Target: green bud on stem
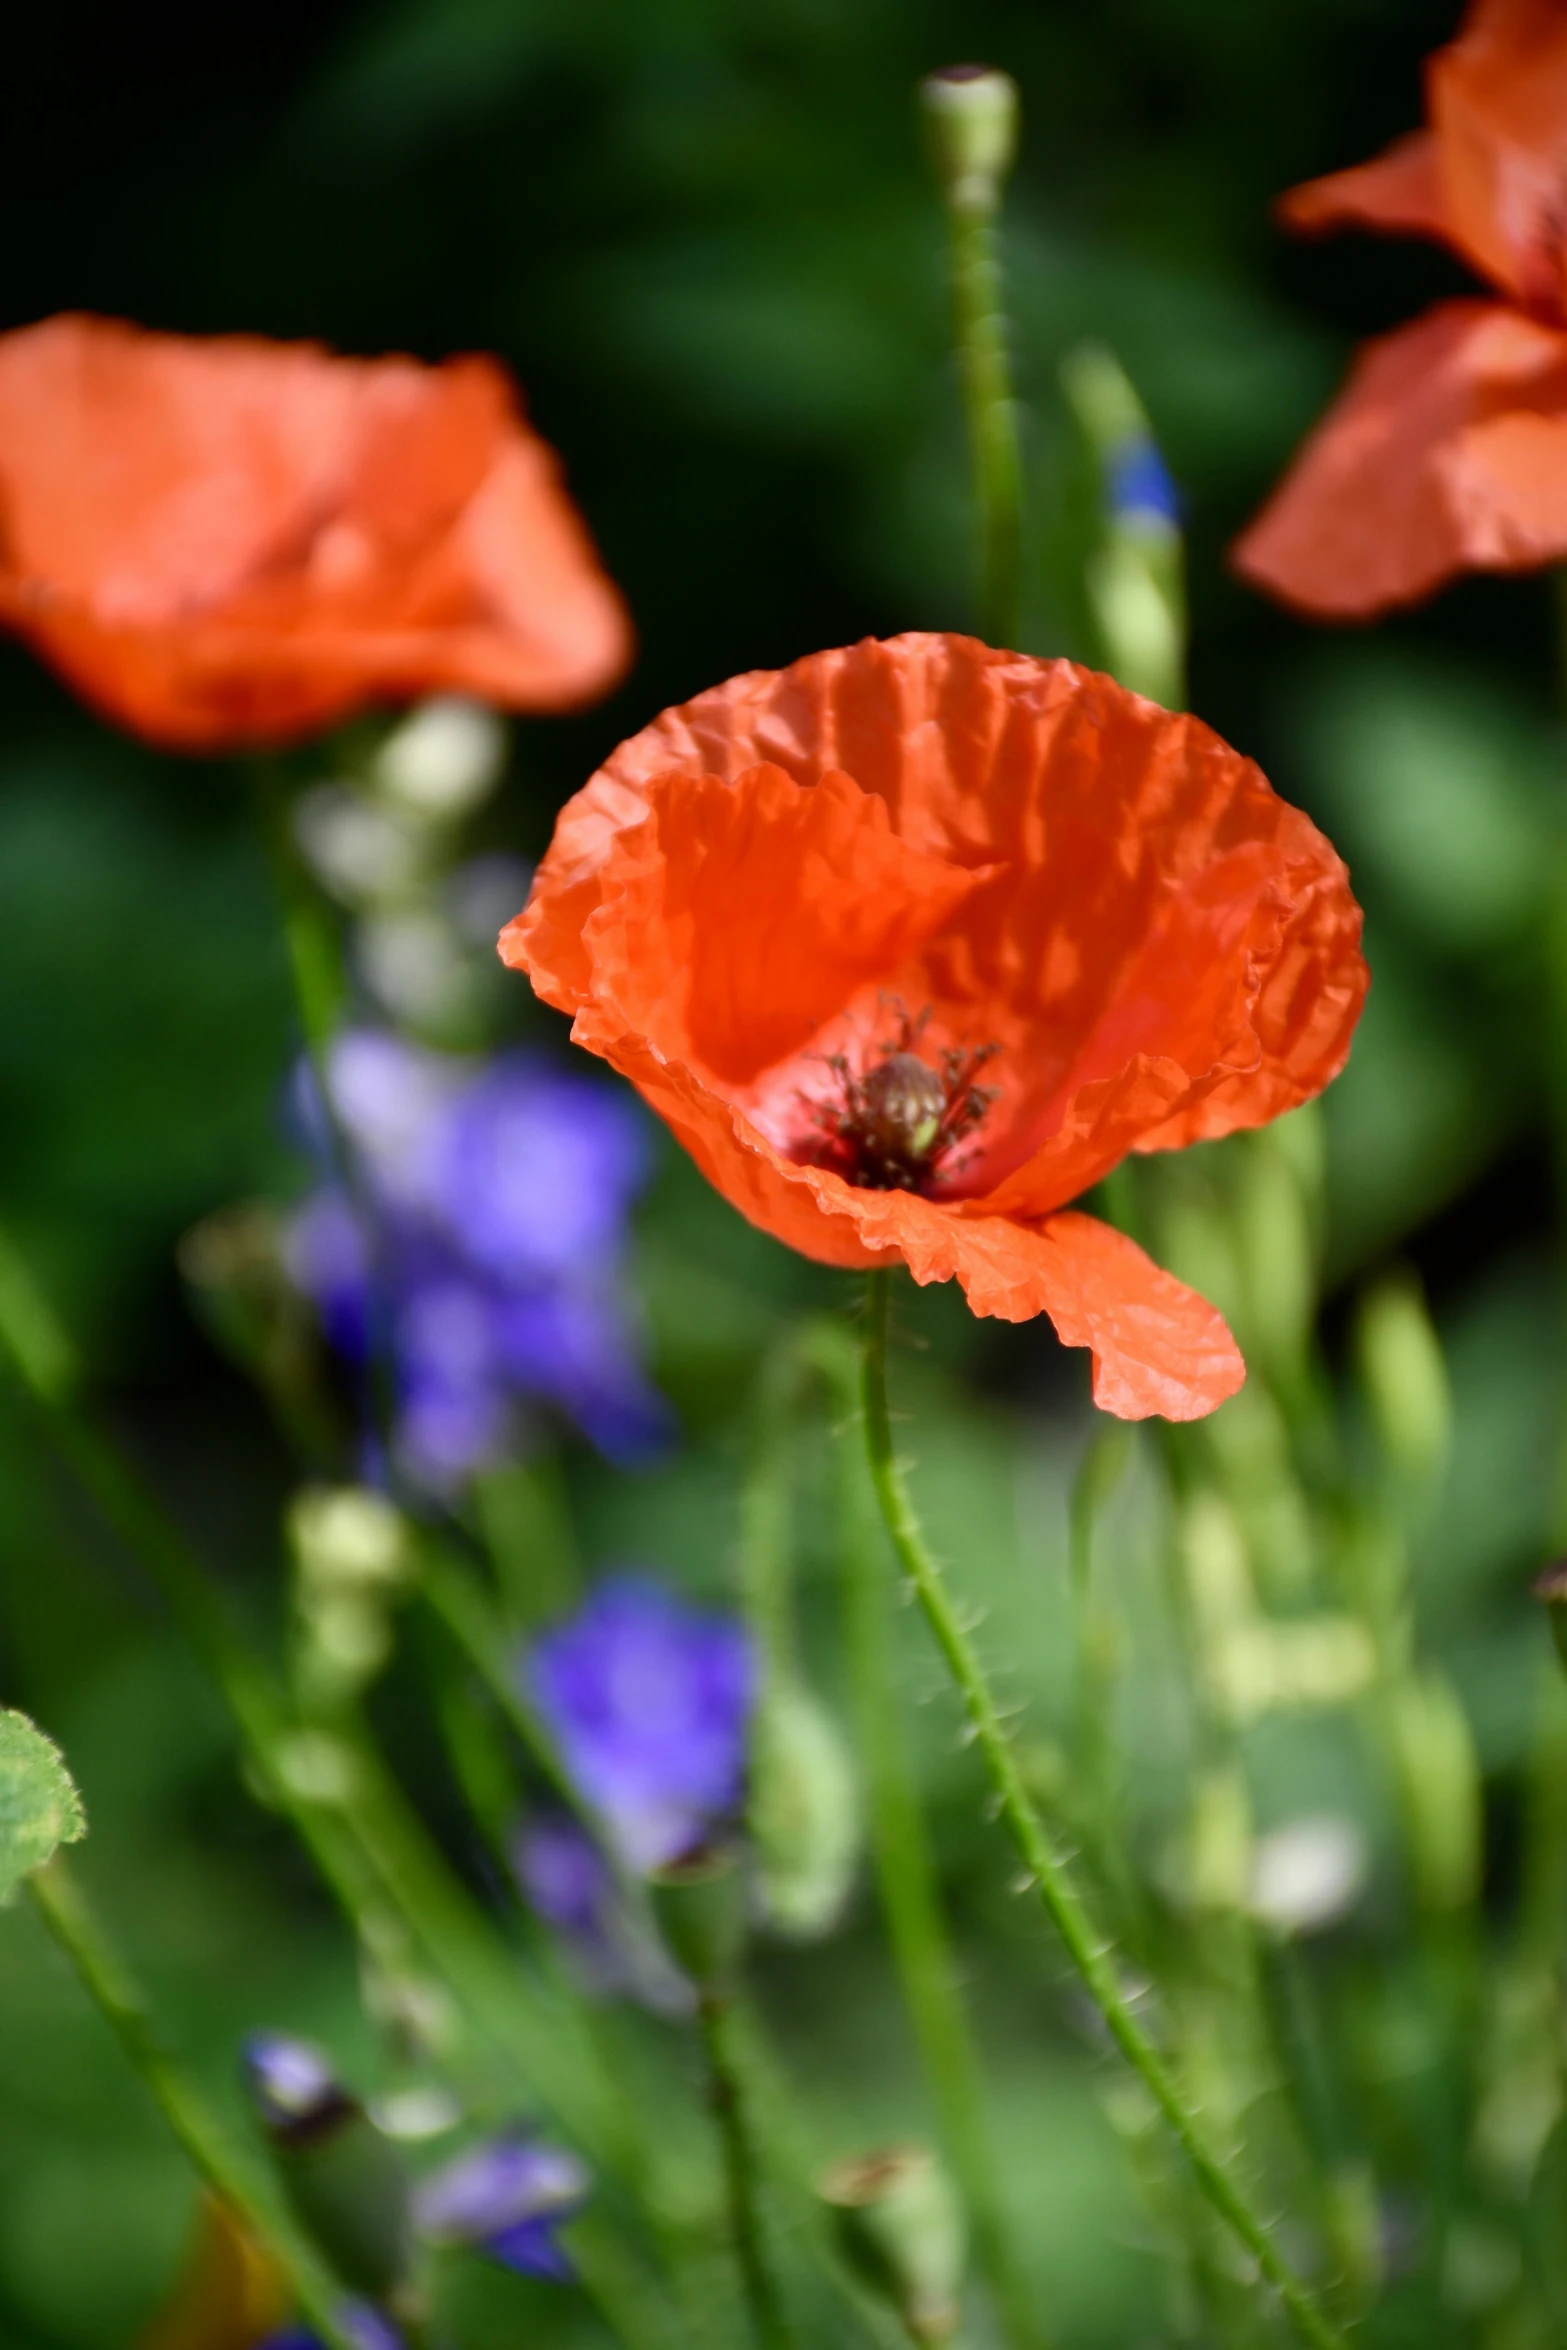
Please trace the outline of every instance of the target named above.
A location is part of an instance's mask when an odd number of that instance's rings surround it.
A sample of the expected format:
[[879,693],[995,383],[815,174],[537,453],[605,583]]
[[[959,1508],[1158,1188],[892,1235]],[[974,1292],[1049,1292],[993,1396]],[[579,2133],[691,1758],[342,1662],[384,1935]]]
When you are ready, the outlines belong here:
[[1019,93],[1010,75],[978,64],[958,64],[927,76],[919,85],[919,102],[931,159],[946,201],[955,208],[989,213],[997,208],[1003,183],[1016,157]]
[[730,1988],[744,1944],[746,1920],[746,1886],[734,1848],[720,1844],[703,1844],[653,1873],[647,1883],[656,1926],[673,1960],[700,1993],[721,1995]]
[[933,2154],[924,2146],[905,2143],[835,2163],[818,2181],[817,2192],[832,2214],[839,2244],[847,2263],[874,2294],[890,2303],[913,2342],[922,2350],[947,2342],[957,2329],[965,2255],[965,2228],[956,2194]]

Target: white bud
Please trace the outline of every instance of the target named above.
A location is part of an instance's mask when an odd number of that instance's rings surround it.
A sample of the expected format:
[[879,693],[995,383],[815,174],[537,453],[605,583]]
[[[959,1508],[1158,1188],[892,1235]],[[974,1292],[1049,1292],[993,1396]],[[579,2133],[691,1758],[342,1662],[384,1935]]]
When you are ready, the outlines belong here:
[[1334,1923],[1354,1906],[1366,1882],[1368,1858],[1363,1834],[1352,1820],[1337,1813],[1304,1814],[1258,1838],[1252,1856],[1248,1905],[1254,1918],[1281,1935],[1314,1933]]
[[468,697],[452,694],[429,699],[404,719],[383,744],[372,766],[372,780],[378,791],[404,813],[428,821],[455,821],[471,813],[492,793],[502,774],[508,749],[505,724],[492,708]]
[[358,793],[340,784],[321,783],[304,792],[293,811],[293,831],[302,855],[324,887],[343,904],[352,908],[405,894],[419,878],[423,864],[423,845],[413,830],[395,814],[372,805]]

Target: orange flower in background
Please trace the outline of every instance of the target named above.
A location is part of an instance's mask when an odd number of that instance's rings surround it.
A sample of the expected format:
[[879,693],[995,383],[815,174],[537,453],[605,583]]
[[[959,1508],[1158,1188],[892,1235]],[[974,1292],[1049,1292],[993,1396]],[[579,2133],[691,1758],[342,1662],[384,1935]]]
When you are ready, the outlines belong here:
[[965,637],[912,634],[737,678],[664,715],[620,748],[564,809],[526,907],[499,942],[545,1000],[574,1015],[573,1037],[629,1077],[724,1196],[750,1220],[815,1260],[852,1268],[903,1260],[920,1283],[958,1277],[975,1312],[1017,1321],[1047,1312],[1064,1342],[1093,1349],[1095,1402],[1121,1416],[1201,1417],[1238,1387],[1245,1369],[1221,1316],[1116,1230],[1066,1206],[1131,1152],[1167,1149],[1263,1123],[1316,1094],[1342,1066],[1366,987],[1358,911],[1341,862],[1312,824],[1209,730],[1072,664],[997,652]]
[[186,750],[223,751],[301,738],[372,702],[461,690],[522,711],[567,709],[609,688],[630,658],[629,623],[561,483],[556,457],[524,421],[504,370],[479,356],[428,367],[402,357],[366,361],[250,338],[187,339],[85,316],[64,316],[0,337],[0,623],[21,635],[103,714],[154,742]]
[[1567,7],[1562,0],[1476,0],[1459,38],[1426,61],[1427,128],[1398,141],[1381,159],[1297,187],[1280,202],[1284,222],[1304,232],[1353,225],[1432,237],[1451,246],[1499,291],[1502,301],[1453,300],[1365,347],[1339,400],[1311,435],[1279,489],[1233,550],[1236,567],[1256,585],[1306,612],[1334,619],[1362,619],[1421,598],[1464,570],[1521,571],[1567,558]]

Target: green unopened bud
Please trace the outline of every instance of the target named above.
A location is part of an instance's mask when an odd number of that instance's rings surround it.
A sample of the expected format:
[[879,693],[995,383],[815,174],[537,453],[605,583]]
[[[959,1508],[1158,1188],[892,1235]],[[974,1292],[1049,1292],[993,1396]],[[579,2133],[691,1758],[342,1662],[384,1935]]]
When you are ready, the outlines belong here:
[[930,155],[945,198],[955,209],[989,212],[997,207],[1001,188],[1016,156],[1019,92],[1008,74],[979,64],[959,64],[931,74],[919,84],[919,102]]
[[1402,1793],[1411,1877],[1416,1898],[1424,1910],[1441,1913],[1461,1908],[1474,1898],[1479,1886],[1482,1840],[1480,1773],[1468,1721],[1456,1693],[1445,1679],[1428,1674],[1403,1678],[1390,1693],[1389,1718],[1395,1764]]
[[745,1940],[746,1888],[737,1853],[728,1845],[703,1844],[658,1870],[647,1880],[654,1920],[670,1956],[698,1991],[720,1993],[730,1987]]
[[296,1495],[288,1512],[288,1530],[302,1582],[317,1593],[394,1589],[407,1581],[413,1568],[413,1552],[407,1524],[396,1506],[368,1487],[307,1486]]
[[1405,1273],[1383,1280],[1363,1298],[1358,1319],[1357,1350],[1362,1384],[1384,1452],[1396,1470],[1412,1478],[1429,1478],[1441,1468],[1450,1444],[1452,1409],[1450,1387],[1441,1346],[1415,1276]]
[[505,723],[488,705],[462,695],[444,695],[427,700],[398,724],[381,748],[372,765],[371,783],[401,814],[431,822],[456,822],[471,813],[495,790],[504,768],[508,749]]
[[407,2294],[413,2266],[415,2243],[409,2178],[400,2152],[336,2078],[326,2060],[308,2044],[270,2033],[254,2035],[245,2045],[243,2071],[250,2100],[270,2144],[282,2186],[299,2219],[347,2286],[383,2305]]
[[855,1777],[848,1747],[834,1720],[805,1685],[781,1679],[763,1695],[752,1729],[748,1823],[757,1854],[763,1904],[768,1920],[783,1933],[808,1939],[827,1932],[841,1914],[853,1880],[860,1826]]
[[287,1527],[295,1561],[298,1628],[297,1670],[301,1697],[307,1708],[328,1708],[362,1690],[386,1664],[393,1646],[389,1606],[414,1570],[414,1549],[406,1523],[393,1505],[368,1488],[310,1486],[299,1492],[289,1509]]
[[902,2144],[834,2164],[818,2181],[818,2194],[831,2211],[844,2259],[872,2292],[891,2305],[910,2337],[922,2349],[948,2341],[958,2326],[965,2253],[965,2232],[961,2209],[948,2179],[928,2148]]
[[1237,1770],[1219,1770],[1204,1774],[1197,1783],[1188,1825],[1183,1890],[1186,1901],[1196,1909],[1222,1913],[1240,1911],[1245,1901],[1252,1861],[1252,1828],[1245,1781]]

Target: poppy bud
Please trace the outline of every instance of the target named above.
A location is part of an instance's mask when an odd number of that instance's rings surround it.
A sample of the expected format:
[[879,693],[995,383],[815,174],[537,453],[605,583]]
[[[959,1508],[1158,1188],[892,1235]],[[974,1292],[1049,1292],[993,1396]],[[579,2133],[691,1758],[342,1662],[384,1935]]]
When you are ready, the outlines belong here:
[[392,1648],[387,1603],[412,1572],[413,1552],[406,1524],[395,1507],[369,1488],[309,1486],[297,1495],[288,1512],[288,1532],[296,1566],[296,1595],[302,1639],[299,1669],[305,1694],[329,1705],[355,1693],[382,1668]]
[[1452,1405],[1445,1360],[1418,1282],[1412,1274],[1402,1272],[1382,1281],[1362,1299],[1356,1333],[1361,1383],[1386,1457],[1395,1469],[1411,1479],[1428,1479],[1440,1469],[1450,1444]]
[[383,2304],[407,2290],[414,2250],[410,2186],[401,2155],[336,2078],[326,2060],[311,2045],[279,2034],[259,2033],[246,2041],[242,2067],[250,2100],[273,2151],[280,2181],[297,2215],[347,2285]]
[[859,1813],[853,1765],[843,1737],[830,1714],[801,1682],[781,1679],[764,1693],[752,1726],[748,1823],[758,1856],[763,1903],[769,1922],[786,1934],[808,1938],[827,1932],[841,1913],[851,1886],[859,1839]]
[[974,63],[947,67],[925,78],[919,86],[919,102],[931,158],[947,202],[956,209],[990,212],[997,207],[1001,186],[1012,166],[1017,143],[1018,95],[1015,83],[1006,73]]
[[1477,1894],[1481,1856],[1481,1799],[1479,1771],[1469,1724],[1456,1693],[1445,1679],[1431,1673],[1404,1678],[1389,1694],[1389,1718],[1394,1760],[1402,1793],[1408,1844],[1408,1862],[1415,1898],[1426,1911],[1445,1912],[1463,1907]]
[[395,728],[374,759],[371,775],[375,788],[401,814],[430,822],[455,822],[472,813],[494,790],[506,763],[507,739],[504,723],[488,705],[463,695],[443,695],[427,700]]
[[732,1980],[745,1938],[745,1885],[734,1848],[715,1843],[699,1844],[652,1874],[648,1881],[654,1919],[669,1953],[692,1984],[701,1992],[722,1993]]
[[922,2349],[948,2341],[957,2328],[965,2251],[963,2216],[950,2183],[927,2147],[903,2144],[848,2159],[832,2166],[819,2180],[817,2192],[832,2213],[839,2244],[847,2263],[874,2294],[890,2303],[910,2337]]

